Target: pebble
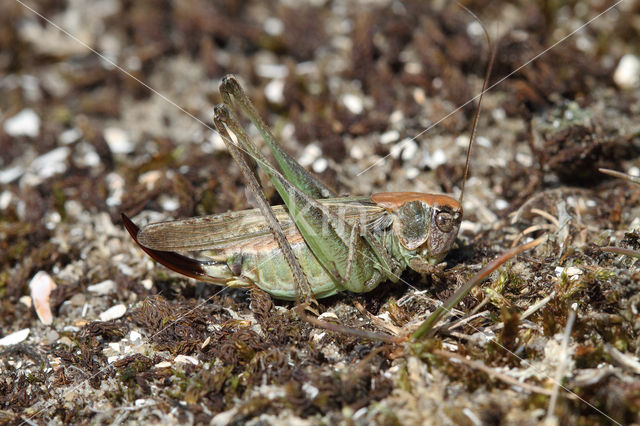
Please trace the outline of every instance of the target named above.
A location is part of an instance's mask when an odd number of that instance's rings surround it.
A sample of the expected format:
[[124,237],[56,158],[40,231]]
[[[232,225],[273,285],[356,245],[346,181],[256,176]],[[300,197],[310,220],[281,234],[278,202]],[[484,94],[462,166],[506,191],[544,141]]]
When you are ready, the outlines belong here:
[[55,343],[60,337],[60,336],[56,331],[52,329],[47,332],[44,338],[44,344],[49,345]]
[[446,155],[443,150],[437,149],[433,154],[425,153],[425,154],[420,164],[421,167],[428,166],[431,170],[435,170],[439,166],[446,163]]
[[0,341],[0,346],[8,346],[20,343],[27,339],[31,329],[26,328],[15,332],[4,337]]
[[419,176],[420,172],[420,171],[418,168],[414,167],[410,167],[406,169],[405,174],[406,178],[412,180],[410,179],[414,179]]
[[165,194],[162,194],[159,198],[159,202],[164,211],[173,211],[177,210],[180,206],[179,200],[175,197],[171,197]]
[[72,305],[73,306],[78,307],[83,306],[86,302],[86,298],[84,294],[80,293],[76,293],[71,297],[70,301]]
[[31,163],[30,168],[36,175],[42,179],[46,179],[58,174],[64,173],[67,169],[67,160],[72,151],[67,147],[60,147],[38,157]]
[[59,134],[59,140],[62,144],[67,145],[73,143],[77,141],[82,137],[82,133],[79,129],[75,128],[65,130]]
[[199,364],[199,360],[193,357],[184,355],[179,355],[175,357],[174,362],[177,363],[190,363],[194,365],[198,365]]
[[12,166],[2,170],[0,170],[0,184],[8,184],[17,179],[24,174],[24,168],[18,165],[16,166]]
[[134,330],[130,332],[129,339],[130,342],[134,342],[138,340],[142,339],[142,335],[138,332]]
[[103,134],[104,138],[110,149],[112,153],[117,154],[128,154],[134,150],[134,145],[130,140],[128,134],[123,130],[119,128],[113,127],[109,127],[104,129]]
[[32,279],[29,285],[34,306],[37,314],[41,322],[46,325],[50,325],[53,321],[53,316],[50,305],[50,297],[51,293],[57,286],[49,274],[43,271],[38,271]]
[[496,209],[498,210],[502,210],[506,209],[509,205],[509,204],[506,200],[502,199],[496,199],[495,203],[494,204]]
[[319,158],[313,163],[312,168],[315,173],[322,173],[327,169],[328,165],[328,161],[324,158]]
[[287,66],[283,64],[262,63],[256,66],[256,74],[262,78],[273,79],[283,79],[287,77],[289,72]]
[[88,287],[86,289],[90,292],[101,295],[106,295],[111,293],[115,291],[116,285],[113,280],[106,280]]
[[12,117],[8,118],[5,122],[3,126],[4,131],[9,135],[14,137],[25,136],[33,138],[37,137],[39,135],[40,127],[40,118],[33,109],[28,108],[21,111]]
[[284,23],[279,19],[274,17],[270,17],[265,20],[263,25],[264,31],[268,34],[272,36],[277,36],[282,34],[284,30]]
[[153,286],[153,281],[150,279],[143,279],[141,283],[143,287],[147,290],[151,290]]
[[107,321],[119,318],[123,316],[126,312],[127,308],[124,304],[119,304],[110,308],[103,312],[99,316],[101,321]]
[[74,345],[73,341],[67,336],[61,336],[63,337],[59,338],[57,342],[60,344],[66,345],[67,347],[72,348]]
[[276,104],[281,104],[285,101],[284,95],[284,91],[285,83],[284,79],[274,79],[266,85],[264,90],[265,96],[269,102]]
[[391,130],[384,133],[380,136],[380,143],[384,145],[384,144],[388,144],[394,142],[398,140],[400,136],[400,133],[396,130]]
[[29,308],[31,308],[32,304],[32,300],[30,296],[26,296],[26,295],[19,298],[19,301]]
[[555,269],[555,273],[557,277],[561,276],[563,272],[564,273],[572,280],[576,280],[580,277],[578,276],[583,274],[583,271],[579,268],[573,266],[565,268],[561,267],[556,267]]
[[306,167],[311,164],[322,155],[322,151],[320,147],[315,143],[309,143],[304,149],[302,154],[299,159],[299,164]]
[[622,89],[627,90],[640,86],[640,58],[632,54],[625,54],[620,60],[614,72],[613,79],[616,84]]
[[342,102],[347,109],[353,114],[357,115],[362,113],[364,109],[364,105],[363,101],[361,97],[350,93],[346,93],[341,98]]

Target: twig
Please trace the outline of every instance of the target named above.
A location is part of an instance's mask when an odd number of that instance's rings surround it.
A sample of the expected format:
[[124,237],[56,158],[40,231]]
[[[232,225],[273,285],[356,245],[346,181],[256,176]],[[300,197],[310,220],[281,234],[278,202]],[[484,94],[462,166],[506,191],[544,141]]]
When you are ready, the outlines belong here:
[[559,223],[558,219],[551,214],[543,210],[536,208],[531,208],[530,212],[538,215],[546,219],[552,223],[557,227],[559,227]]
[[600,250],[606,252],[625,255],[633,257],[640,258],[640,252],[629,249],[622,248],[620,247],[610,246],[606,246],[604,247],[600,247]]
[[574,310],[570,310],[563,338],[561,350],[561,358],[557,368],[553,383],[553,388],[548,411],[547,414],[547,419],[552,419],[554,416],[555,409],[562,380],[565,374],[566,365],[569,357],[568,354],[568,346],[571,332],[576,315]]
[[557,225],[553,224],[539,224],[537,225],[533,225],[527,228],[518,234],[512,243],[511,248],[515,247],[517,245],[521,238],[533,232],[541,230],[553,230],[557,229]]
[[[522,313],[520,319],[523,320],[530,316],[539,310],[543,307],[555,296],[556,292],[554,290],[553,292],[530,307]],[[496,324],[489,328],[492,331],[496,331],[502,329],[505,323],[501,322],[502,323]]]
[[609,344],[605,345],[606,352],[611,356],[611,358],[623,368],[636,374],[640,374],[640,363],[633,356],[625,354],[616,349],[613,345]]
[[544,395],[551,396],[551,391],[535,385],[530,384],[525,382],[521,382],[515,378],[500,372],[484,364],[477,361],[470,360],[458,354],[438,349],[433,351],[435,354],[448,359],[453,362],[457,361],[471,367],[482,371],[486,373],[490,376],[500,380],[510,385],[519,387],[526,390]]

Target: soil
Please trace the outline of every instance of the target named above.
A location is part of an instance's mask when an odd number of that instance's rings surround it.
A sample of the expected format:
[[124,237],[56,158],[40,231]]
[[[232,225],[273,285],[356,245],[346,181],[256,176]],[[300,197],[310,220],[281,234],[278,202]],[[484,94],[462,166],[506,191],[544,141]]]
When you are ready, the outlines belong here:
[[[637,174],[640,163],[640,85],[638,81],[640,5],[624,0],[610,11],[604,2],[464,2],[489,30],[496,55],[479,122],[463,204],[465,220],[444,271],[426,277],[407,270],[398,283],[384,283],[368,294],[343,293],[319,301],[323,318],[355,328],[406,336],[484,265],[516,245],[546,234],[545,243],[505,263],[442,319],[433,338],[394,344],[319,329],[295,316],[293,302],[278,301],[257,290],[223,288],[182,277],[153,262],[125,232],[120,214],[127,213],[138,224],[250,208],[241,174],[212,126],[213,107],[221,101],[217,86],[224,75],[235,74],[286,150],[340,194],[363,195],[394,190],[460,195],[469,132],[491,52],[478,21],[454,2],[310,0],[305,2],[220,0],[145,1],[11,0],[0,2],[0,338],[27,329],[28,335],[0,347],[0,424],[139,422],[226,424],[627,424],[640,422],[640,271],[636,262],[640,248],[640,186],[599,173],[601,167]],[[34,311],[32,290],[37,272],[47,273],[56,285],[48,298],[54,320],[46,326]],[[264,189],[273,205],[282,202],[270,185]],[[612,246],[627,250],[622,254],[606,249]]]

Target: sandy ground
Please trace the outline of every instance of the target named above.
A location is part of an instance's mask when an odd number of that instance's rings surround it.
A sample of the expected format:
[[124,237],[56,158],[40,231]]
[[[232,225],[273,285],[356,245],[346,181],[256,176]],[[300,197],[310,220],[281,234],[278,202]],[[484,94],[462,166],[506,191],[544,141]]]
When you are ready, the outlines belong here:
[[[210,121],[222,76],[234,73],[287,151],[341,194],[364,195],[385,191],[460,192],[471,122],[490,52],[479,23],[453,2],[391,1],[158,1],[4,0],[0,10],[0,424],[138,422],[238,424],[627,424],[640,422],[640,284],[635,251],[622,256],[601,249],[608,246],[640,250],[639,186],[598,173],[599,166],[637,174],[640,143],[640,5],[632,0],[610,2],[464,2],[487,25],[497,52],[472,155],[459,240],[441,274],[426,277],[408,270],[397,284],[386,283],[368,294],[342,294],[320,301],[324,318],[356,328],[407,335],[488,261],[521,242],[546,234],[545,243],[505,264],[445,317],[435,337],[412,343],[390,344],[317,329],[295,317],[293,303],[271,300],[265,293],[201,284],[173,273],[149,259],[125,232],[120,215],[123,211],[140,224],[248,208],[243,180]],[[273,204],[282,202],[269,185],[265,192]]]

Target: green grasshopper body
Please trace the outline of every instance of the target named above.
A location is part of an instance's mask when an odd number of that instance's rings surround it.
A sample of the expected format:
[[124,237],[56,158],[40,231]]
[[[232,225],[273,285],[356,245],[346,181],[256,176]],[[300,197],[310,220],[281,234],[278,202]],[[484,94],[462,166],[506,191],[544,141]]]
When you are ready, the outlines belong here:
[[[366,197],[337,198],[334,193],[313,177],[282,150],[234,78],[226,77],[220,87],[225,104],[216,108],[215,125],[232,152],[236,149],[226,129],[230,129],[244,148],[265,172],[285,202],[285,206],[257,209],[151,224],[140,229],[123,214],[125,226],[142,249],[165,266],[190,277],[222,285],[237,287],[257,286],[277,298],[291,300],[300,295],[292,262],[287,259],[283,244],[289,246],[313,295],[318,298],[327,297],[345,290],[360,293],[370,291],[386,280],[397,281],[401,272],[408,267],[420,272],[431,272],[446,255],[454,243],[462,218],[461,203],[449,196],[409,192],[381,193]],[[269,146],[283,174],[271,167],[227,108],[233,96],[256,126]],[[190,258],[176,252],[199,252],[206,260]],[[269,223],[264,216],[272,216],[277,224]],[[278,232],[285,237],[286,243],[277,240]],[[274,225],[282,229],[277,232],[273,230]]]
[[[152,224],[132,234],[138,243],[148,250],[159,252],[159,261],[174,270],[201,280],[234,287],[244,287],[255,285],[277,298],[291,300],[296,299],[297,291],[292,273],[281,251],[258,209]],[[371,237],[385,250],[395,272],[389,279],[397,282],[398,273],[410,266],[421,272],[442,260],[449,250],[457,234],[461,215],[461,210],[457,201],[447,196],[412,193],[382,193],[364,198],[335,198],[322,200],[321,204],[335,211],[339,210],[348,224],[364,218]],[[310,284],[315,298],[328,297],[344,290],[355,292],[369,291],[388,279],[382,264],[373,259],[364,259],[367,266],[356,280],[345,283],[332,276],[315,256],[283,206],[274,206],[273,210],[281,224],[292,249]],[[175,261],[162,261],[162,252],[168,250],[195,251],[200,249],[208,261],[194,261],[187,270],[176,269]],[[442,216],[453,217],[459,218],[443,224]],[[238,232],[241,238],[228,235],[231,229]]]

